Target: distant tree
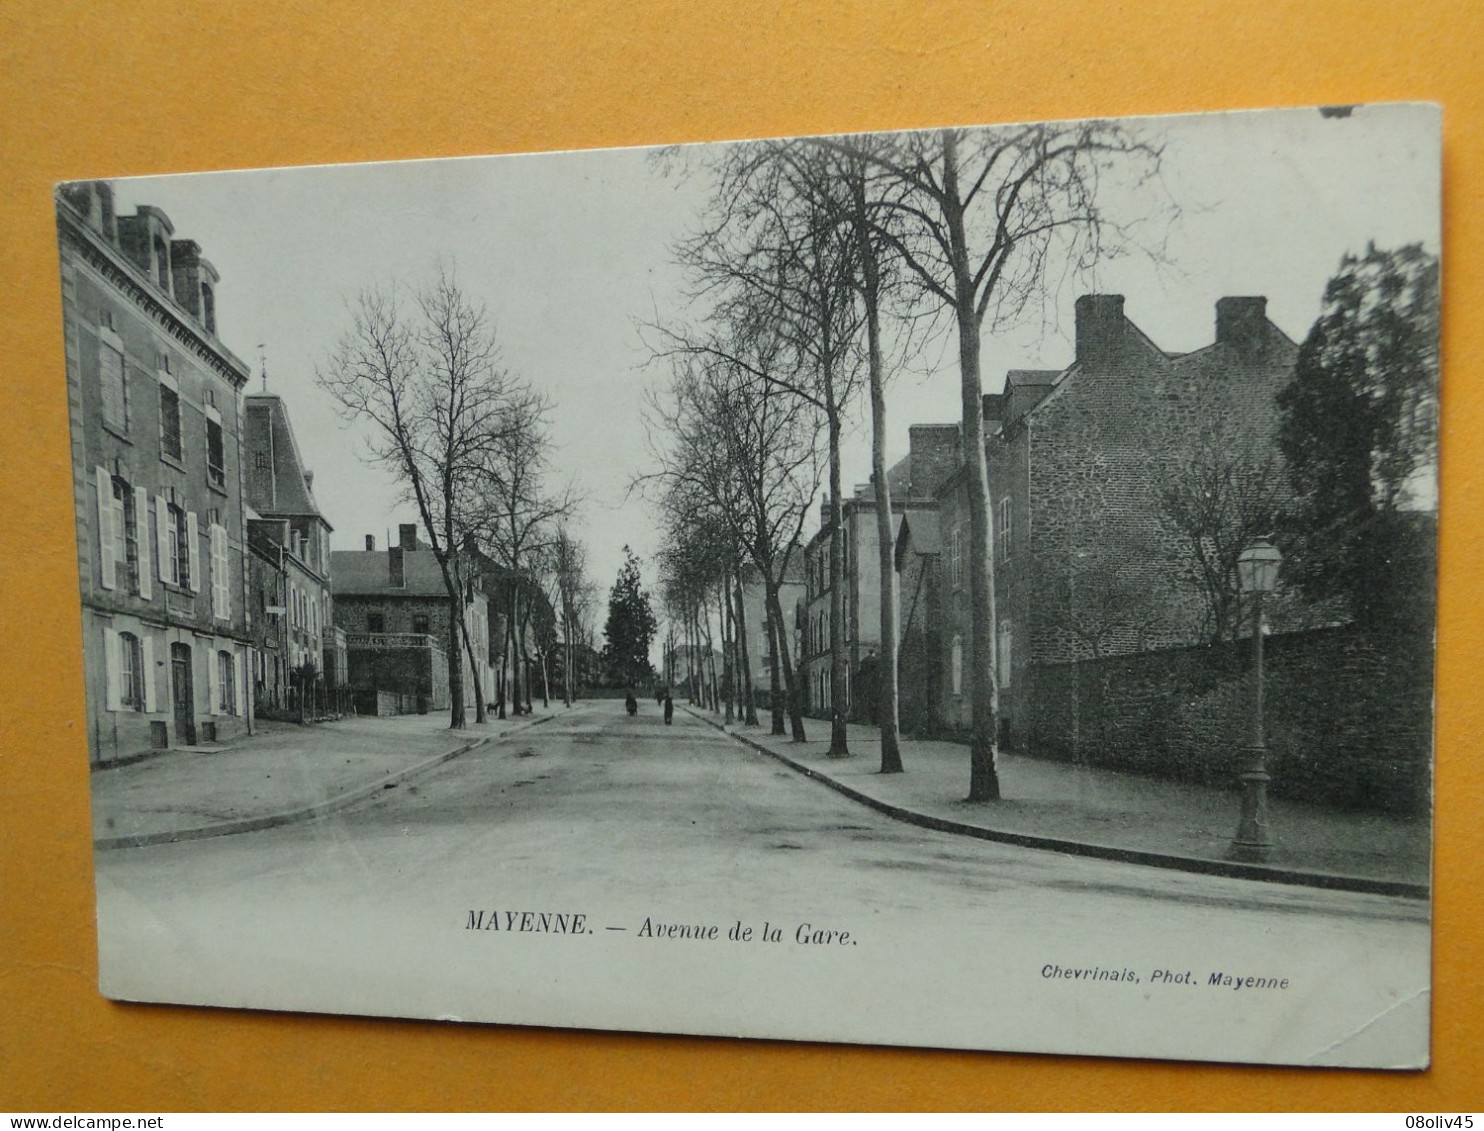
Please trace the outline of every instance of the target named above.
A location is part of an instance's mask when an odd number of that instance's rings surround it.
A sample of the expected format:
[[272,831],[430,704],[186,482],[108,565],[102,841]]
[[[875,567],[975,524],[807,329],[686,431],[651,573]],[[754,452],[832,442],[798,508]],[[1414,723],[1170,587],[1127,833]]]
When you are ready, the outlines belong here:
[[607,641],[604,656],[606,665],[624,685],[631,686],[648,680],[652,673],[649,658],[649,650],[658,626],[649,597],[642,584],[639,561],[630,548],[624,546],[626,559],[611,590],[605,633]]
[[1415,244],[1389,252],[1369,244],[1364,256],[1347,255],[1327,286],[1321,313],[1302,346],[1292,384],[1280,396],[1280,440],[1298,502],[1291,529],[1289,574],[1311,599],[1344,599],[1357,620],[1373,623],[1420,615],[1431,621],[1434,557],[1432,527],[1436,514],[1437,390],[1439,367],[1439,268],[1437,258]]

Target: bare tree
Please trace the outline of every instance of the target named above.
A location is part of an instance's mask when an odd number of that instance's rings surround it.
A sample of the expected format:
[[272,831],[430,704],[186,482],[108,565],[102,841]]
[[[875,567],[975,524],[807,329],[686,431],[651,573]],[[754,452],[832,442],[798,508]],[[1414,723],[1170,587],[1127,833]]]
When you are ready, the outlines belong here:
[[821,477],[817,447],[824,420],[812,403],[787,391],[782,375],[793,356],[780,340],[752,319],[740,325],[724,324],[709,338],[673,330],[664,332],[665,346],[655,357],[671,366],[669,388],[651,398],[649,417],[651,446],[658,468],[639,482],[657,488],[658,504],[679,514],[710,505],[762,579],[775,657],[772,694],[774,733],[783,734],[784,700],[794,741],[805,742],[801,693],[787,645],[793,632],[781,606],[780,593]]
[[1111,217],[1099,197],[1100,185],[1118,165],[1152,172],[1158,169],[1160,151],[1116,124],[1092,121],[911,134],[892,145],[823,141],[845,152],[860,154],[899,183],[901,194],[882,197],[880,214],[893,222],[875,224],[875,230],[920,287],[923,298],[951,315],[958,337],[964,452],[970,521],[970,589],[972,712],[969,801],[999,798],[995,753],[998,685],[995,667],[994,553],[982,410],[981,334],[986,322],[993,328],[1008,325],[1045,298],[1052,269],[1082,270],[1124,246],[1129,232]]
[[[344,419],[363,426],[368,461],[391,471],[416,506],[441,574],[450,604],[448,651],[451,728],[465,726],[465,697],[461,654],[468,654],[476,677],[479,670],[470,640],[459,552],[469,526],[468,489],[496,440],[504,434],[512,380],[499,365],[495,331],[488,311],[465,296],[450,268],[444,266],[427,286],[411,295],[397,286],[366,288],[349,305],[351,325],[316,374],[317,383],[335,400]],[[475,682],[476,721],[484,721],[483,691]]]
[[1236,640],[1244,620],[1237,576],[1237,558],[1254,540],[1274,534],[1293,500],[1293,492],[1274,438],[1255,430],[1222,425],[1225,414],[1208,406],[1202,415],[1206,422],[1178,457],[1164,463],[1157,476],[1161,520],[1177,542],[1184,579],[1200,596],[1204,613],[1202,631],[1208,641]]
[[[548,399],[523,383],[510,388],[500,430],[482,450],[476,476],[472,476],[469,529],[507,574],[503,597],[506,603],[507,638],[502,649],[515,655],[509,698],[513,713],[523,713],[523,700],[530,699],[527,632],[535,603],[544,597],[536,578],[536,568],[578,503],[571,487],[553,490],[547,485],[552,443],[545,423],[552,407]],[[501,697],[499,717],[505,717],[506,699]]]
[[854,285],[855,240],[827,199],[828,181],[800,174],[801,158],[783,159],[787,151],[769,143],[729,147],[714,170],[718,184],[703,231],[680,247],[679,258],[698,278],[697,296],[710,301],[718,314],[739,327],[755,319],[798,357],[795,366],[756,371],[735,355],[727,358],[741,373],[802,398],[824,415],[829,467],[831,729],[830,758],[848,758],[846,623],[841,445],[846,409],[858,390],[863,357],[858,339],[862,316]]
[[546,554],[547,572],[554,590],[555,602],[562,628],[563,699],[567,707],[572,706],[579,614],[582,591],[586,578],[587,548],[569,533],[565,523],[559,523]]

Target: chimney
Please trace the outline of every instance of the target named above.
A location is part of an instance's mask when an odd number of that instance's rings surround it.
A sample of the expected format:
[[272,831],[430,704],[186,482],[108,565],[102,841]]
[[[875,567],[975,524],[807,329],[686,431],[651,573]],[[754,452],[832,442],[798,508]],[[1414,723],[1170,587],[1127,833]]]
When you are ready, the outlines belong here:
[[368,533],[365,537],[365,550],[369,552],[374,552],[376,548],[374,535]]
[[394,588],[405,588],[405,572],[404,551],[401,546],[390,547],[388,551],[389,567],[389,585]]
[[1113,355],[1124,332],[1124,295],[1082,295],[1075,302],[1075,361],[1084,365],[1095,365],[1108,360]]
[[414,551],[418,549],[417,538],[417,524],[399,524],[399,545],[401,549]]
[[1262,296],[1229,296],[1218,299],[1216,306],[1216,343],[1229,343],[1241,351],[1257,348],[1265,338],[1266,316],[1266,298]]
[[957,425],[916,425],[909,428],[910,494],[916,497],[934,497],[943,482],[956,470],[959,460],[958,448],[959,430]]
[[311,470],[305,470],[303,474],[306,491],[312,491],[314,479],[314,472]]
[[998,424],[1003,421],[1008,395],[1004,393],[982,394],[982,409],[984,422],[988,425]]

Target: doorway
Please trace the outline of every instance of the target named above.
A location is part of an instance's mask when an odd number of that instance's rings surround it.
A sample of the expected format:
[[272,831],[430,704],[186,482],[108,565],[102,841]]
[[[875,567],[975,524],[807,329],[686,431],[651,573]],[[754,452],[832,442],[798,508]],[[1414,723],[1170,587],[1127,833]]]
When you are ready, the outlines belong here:
[[196,740],[194,716],[194,703],[191,647],[183,643],[173,643],[171,647],[172,690],[175,736],[176,745],[195,745]]

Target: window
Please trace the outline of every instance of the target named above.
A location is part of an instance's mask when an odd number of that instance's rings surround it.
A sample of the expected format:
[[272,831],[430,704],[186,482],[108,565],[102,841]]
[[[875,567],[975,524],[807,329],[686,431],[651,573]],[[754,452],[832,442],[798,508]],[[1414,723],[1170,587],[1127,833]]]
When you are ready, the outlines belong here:
[[166,579],[179,586],[188,587],[190,583],[189,525],[185,510],[174,504],[170,504],[167,509],[167,530],[169,561],[169,575]]
[[203,322],[207,331],[214,334],[216,330],[214,296],[212,288],[207,284],[203,283],[201,287],[202,307]]
[[103,419],[106,426],[121,434],[127,434],[129,425],[129,406],[124,355],[121,344],[115,335],[105,329],[101,336],[99,352],[100,381],[102,389]]
[[385,619],[383,613],[368,613],[367,618],[367,629],[369,633],[380,634],[385,632]]
[[998,557],[1001,562],[1008,562],[1011,557],[1012,535],[1012,511],[1011,500],[1009,496],[1005,496],[1000,500],[999,509],[999,534]]
[[954,635],[951,652],[951,683],[952,693],[956,696],[962,695],[963,670],[963,648],[961,635]]
[[267,452],[257,451],[254,454],[254,465],[256,470],[268,470],[270,465]]
[[116,564],[123,567],[123,576],[120,580],[129,591],[138,594],[141,590],[140,547],[138,538],[139,528],[136,506],[136,494],[125,481],[117,477],[112,478],[112,523],[116,549]]
[[423,634],[425,635],[430,633],[430,620],[428,614],[415,614],[412,618],[412,631],[417,634]]
[[183,460],[180,399],[179,392],[173,385],[162,380],[159,387],[161,420],[160,425],[161,449],[162,455],[180,463]]
[[131,632],[119,633],[119,680],[120,704],[124,709],[143,712],[146,707],[143,653],[139,638]]
[[951,587],[956,590],[962,587],[963,579],[963,557],[964,545],[962,524],[955,524],[952,529],[950,544],[949,564]]
[[227,651],[218,651],[217,656],[217,670],[218,700],[216,705],[217,713],[233,715],[237,714],[235,668],[233,654]]
[[210,483],[218,487],[225,487],[225,474],[223,432],[221,423],[215,416],[215,411],[209,409],[207,422],[208,475]]

